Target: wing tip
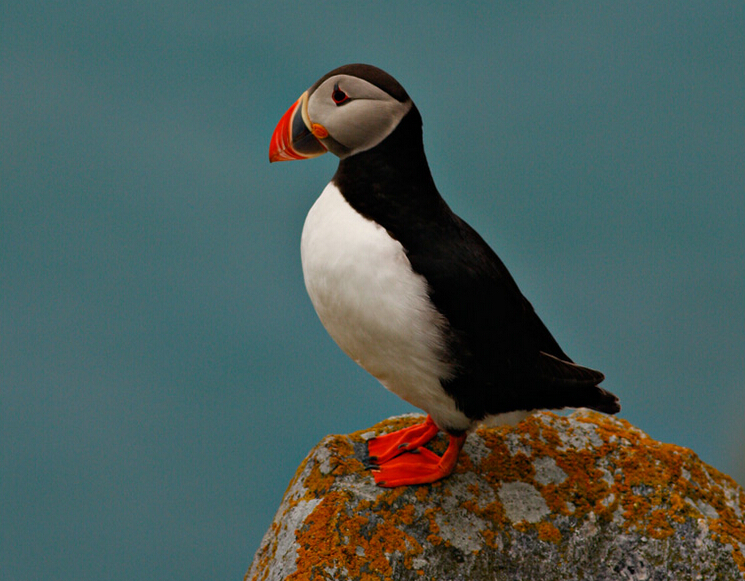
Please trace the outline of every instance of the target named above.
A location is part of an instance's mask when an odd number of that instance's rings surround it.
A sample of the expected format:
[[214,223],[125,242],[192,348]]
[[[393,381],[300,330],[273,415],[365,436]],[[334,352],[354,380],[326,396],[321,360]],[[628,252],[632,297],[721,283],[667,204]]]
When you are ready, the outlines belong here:
[[604,413],[613,415],[619,413],[621,409],[619,398],[614,394],[597,386],[594,387],[597,391],[598,401],[586,406],[592,409]]

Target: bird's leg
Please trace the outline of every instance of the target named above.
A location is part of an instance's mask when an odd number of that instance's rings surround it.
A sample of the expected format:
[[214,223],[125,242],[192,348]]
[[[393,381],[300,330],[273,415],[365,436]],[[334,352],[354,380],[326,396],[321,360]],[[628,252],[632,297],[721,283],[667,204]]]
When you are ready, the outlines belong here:
[[467,433],[456,436],[448,435],[449,441],[448,447],[442,457],[426,448],[421,447],[398,456],[380,465],[373,473],[376,484],[382,487],[391,487],[431,483],[439,480],[451,474],[456,467],[459,454],[465,442]]
[[429,414],[424,423],[412,426],[387,434],[382,435],[368,440],[368,447],[369,461],[374,465],[381,465],[404,453],[413,451],[427,443],[435,437],[439,430]]

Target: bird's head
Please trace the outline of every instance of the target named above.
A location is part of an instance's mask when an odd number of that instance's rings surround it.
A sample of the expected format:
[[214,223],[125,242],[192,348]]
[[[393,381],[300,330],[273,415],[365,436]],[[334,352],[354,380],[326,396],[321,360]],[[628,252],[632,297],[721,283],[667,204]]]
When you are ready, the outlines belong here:
[[323,154],[329,151],[342,159],[374,147],[390,135],[413,106],[410,98],[401,85],[387,73],[373,66],[361,64],[352,64],[340,67],[326,74],[300,96],[281,118],[272,135],[269,154],[270,162],[312,158]]

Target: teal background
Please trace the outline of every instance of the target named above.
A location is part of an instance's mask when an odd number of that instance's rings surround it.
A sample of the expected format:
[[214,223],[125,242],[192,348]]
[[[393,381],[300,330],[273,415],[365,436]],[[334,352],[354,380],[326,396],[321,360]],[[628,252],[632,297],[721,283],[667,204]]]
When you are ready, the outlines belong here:
[[707,462],[745,483],[745,4],[741,2],[538,2],[260,3],[136,1],[45,2],[1,0],[0,16],[0,578],[4,580],[241,580],[300,460],[325,434],[354,431],[412,408],[384,390],[343,355],[323,331],[303,288],[298,242],[305,214],[334,171],[336,158],[268,165],[268,142],[275,124],[290,104],[324,72],[347,62],[369,62],[390,71],[407,88],[424,116],[425,145],[436,182],[447,201],[492,244],[564,349],[578,361],[605,371],[607,387],[622,397],[622,416],[658,439],[692,448]]

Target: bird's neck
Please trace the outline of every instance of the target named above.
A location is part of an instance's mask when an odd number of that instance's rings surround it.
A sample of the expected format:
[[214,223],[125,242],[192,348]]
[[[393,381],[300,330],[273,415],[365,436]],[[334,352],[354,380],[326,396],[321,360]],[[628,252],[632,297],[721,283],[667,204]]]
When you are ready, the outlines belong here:
[[333,181],[353,208],[363,215],[389,229],[395,224],[415,218],[419,220],[429,218],[436,220],[447,207],[436,188],[424,153],[421,118],[417,108],[413,105],[411,110],[402,120],[399,125],[385,140],[375,147],[341,160]]

